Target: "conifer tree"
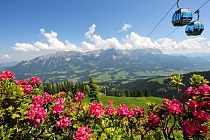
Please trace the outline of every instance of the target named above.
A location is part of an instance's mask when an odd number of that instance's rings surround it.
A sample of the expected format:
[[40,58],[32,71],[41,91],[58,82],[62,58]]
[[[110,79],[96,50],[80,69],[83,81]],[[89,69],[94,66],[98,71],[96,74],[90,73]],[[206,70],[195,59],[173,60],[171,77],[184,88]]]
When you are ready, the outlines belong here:
[[126,96],[126,97],[130,97],[130,92],[127,88],[126,90],[126,94],[125,92]]
[[150,97],[151,96],[151,92],[146,88],[144,92],[144,94],[146,97]]
[[44,92],[46,92],[52,94],[52,88],[50,83],[48,82],[44,83],[43,84],[44,88]]
[[51,83],[51,87],[52,91],[51,89],[52,94],[57,94],[57,90],[55,85],[52,81]]
[[144,95],[141,89],[139,89],[138,93],[138,97],[143,97]]
[[92,76],[89,77],[90,79],[88,86],[90,87],[89,98],[90,98],[90,102],[99,102],[98,95],[100,93],[98,89],[98,87],[94,80]]

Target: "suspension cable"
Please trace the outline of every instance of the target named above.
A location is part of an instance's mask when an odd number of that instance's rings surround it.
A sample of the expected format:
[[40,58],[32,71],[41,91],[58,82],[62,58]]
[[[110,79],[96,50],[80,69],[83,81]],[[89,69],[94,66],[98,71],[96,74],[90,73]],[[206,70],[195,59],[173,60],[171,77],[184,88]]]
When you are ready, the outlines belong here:
[[[159,25],[163,20],[169,13],[174,7],[177,3],[177,1],[169,10],[157,24],[146,37],[148,37],[150,36]],[[129,60],[139,48],[146,40],[146,38],[145,38],[141,44],[136,48],[126,61],[126,62],[123,63],[121,67],[122,68]]]
[[[141,61],[142,59],[154,49],[156,48],[158,44],[152,48],[139,59],[141,60],[139,60],[135,63],[134,64],[134,65]],[[172,31],[163,39],[161,41],[159,44],[161,43],[168,37],[178,29],[178,27],[176,28]],[[201,8],[209,2],[209,0],[207,0],[204,4],[197,9],[193,14],[198,13],[196,12],[200,11]],[[133,65],[129,67],[126,71],[129,71],[130,67],[131,69]],[[127,60],[126,63],[128,62]],[[176,4],[176,3],[175,2],[175,4]],[[171,10],[171,9],[170,8],[170,10]],[[132,55],[133,55],[133,54],[132,53]],[[130,57],[129,56],[129,58],[130,58]]]
[[195,13],[199,10],[210,1],[208,0],[204,3],[204,4],[199,7],[194,13]]

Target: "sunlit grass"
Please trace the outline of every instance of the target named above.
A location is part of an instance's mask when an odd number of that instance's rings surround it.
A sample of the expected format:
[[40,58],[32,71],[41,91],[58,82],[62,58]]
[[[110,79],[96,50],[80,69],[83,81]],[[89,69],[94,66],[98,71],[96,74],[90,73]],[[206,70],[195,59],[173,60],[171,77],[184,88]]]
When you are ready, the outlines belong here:
[[[162,101],[162,98],[156,97],[120,97],[110,96],[106,96],[102,94],[97,97],[99,97],[99,101],[105,105],[107,105],[107,101],[112,99],[114,107],[116,108],[121,104],[126,104],[124,105],[129,106],[133,109],[137,106],[138,106],[145,109],[146,111],[147,109],[147,103],[151,102],[152,103],[157,103],[157,105],[161,105]],[[89,103],[89,99],[90,98],[86,97],[83,99],[83,103]]]

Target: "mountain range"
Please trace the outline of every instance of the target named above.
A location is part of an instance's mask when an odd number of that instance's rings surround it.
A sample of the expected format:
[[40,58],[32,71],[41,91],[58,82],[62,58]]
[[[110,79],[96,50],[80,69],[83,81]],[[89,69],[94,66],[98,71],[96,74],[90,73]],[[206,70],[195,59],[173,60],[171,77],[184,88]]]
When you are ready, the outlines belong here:
[[20,62],[14,61],[10,61],[12,62],[0,62],[0,68],[2,68],[6,67],[13,66],[19,63]]
[[201,70],[208,70],[210,67],[210,62],[205,59],[200,57],[196,57],[176,56],[163,54],[160,49],[148,49],[126,50],[122,50],[110,49],[104,50],[99,50],[87,52],[63,51],[59,51],[53,54],[43,55],[27,61],[23,61],[13,66],[5,68],[14,72],[16,76],[16,79],[20,79],[29,78],[35,75],[40,77],[44,81],[51,81],[55,82],[67,80],[76,81],[89,81],[89,75],[93,76],[96,80],[100,81],[104,81],[124,79],[141,78],[148,77],[154,75],[168,74],[175,73],[178,71],[186,72]]

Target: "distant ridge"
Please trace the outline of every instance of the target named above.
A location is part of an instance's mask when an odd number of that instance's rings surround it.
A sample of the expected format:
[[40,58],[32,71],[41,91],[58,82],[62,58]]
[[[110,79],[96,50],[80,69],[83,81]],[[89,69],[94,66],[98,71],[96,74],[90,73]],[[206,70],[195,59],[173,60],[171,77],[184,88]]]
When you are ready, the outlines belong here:
[[19,63],[20,62],[14,61],[10,62],[3,62],[1,63],[0,61],[0,68],[9,67],[9,66],[13,66]]
[[109,49],[105,50],[99,50],[87,52],[82,52],[68,51],[70,52],[61,51],[51,54],[43,55],[27,61],[23,61],[14,66],[7,68],[16,74],[17,79],[29,78],[34,75],[40,76],[43,81],[61,81],[65,80],[82,81],[86,81],[89,79],[89,75],[91,75],[99,81],[114,80],[130,78],[141,78],[142,72],[146,72],[151,74],[160,71],[176,71],[181,69],[186,70],[194,71],[199,69],[203,70],[210,67],[210,63],[206,60],[202,58],[195,58],[183,56],[173,56],[164,54],[158,49],[153,49],[152,51],[149,49],[141,49],[135,50],[135,53],[133,54],[134,50],[124,50]]

